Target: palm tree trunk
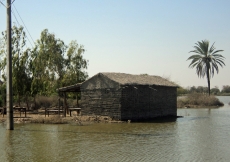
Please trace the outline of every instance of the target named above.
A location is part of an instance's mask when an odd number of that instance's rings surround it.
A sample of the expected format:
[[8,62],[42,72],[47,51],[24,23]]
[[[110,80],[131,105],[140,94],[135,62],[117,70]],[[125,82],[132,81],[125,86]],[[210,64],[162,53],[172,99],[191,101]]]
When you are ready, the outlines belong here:
[[210,95],[210,80],[209,69],[207,69],[207,75],[208,87],[209,97]]

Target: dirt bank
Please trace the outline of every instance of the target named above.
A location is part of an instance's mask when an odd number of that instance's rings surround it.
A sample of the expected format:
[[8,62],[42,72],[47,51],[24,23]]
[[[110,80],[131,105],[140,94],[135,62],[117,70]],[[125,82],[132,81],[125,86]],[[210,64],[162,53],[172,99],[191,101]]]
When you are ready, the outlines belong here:
[[[14,123],[35,123],[54,124],[67,124],[74,123],[80,125],[96,123],[121,123],[122,121],[113,120],[113,119],[107,116],[77,116],[77,115],[73,113],[71,117],[67,115],[67,117],[63,117],[62,115],[53,114],[48,116],[44,114],[34,113],[27,113],[26,117],[25,118],[23,113],[21,116],[21,118],[19,114],[15,113],[14,116]],[[2,123],[6,121],[6,115],[2,116],[2,114],[1,113],[0,119],[0,123]]]

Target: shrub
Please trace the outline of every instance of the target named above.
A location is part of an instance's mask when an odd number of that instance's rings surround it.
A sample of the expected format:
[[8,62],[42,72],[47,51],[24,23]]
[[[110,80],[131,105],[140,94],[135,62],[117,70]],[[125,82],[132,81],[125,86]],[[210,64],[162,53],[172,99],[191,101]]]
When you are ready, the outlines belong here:
[[[51,97],[43,96],[37,96],[36,99],[36,108],[40,108],[42,107],[46,108],[53,107],[58,107],[59,103],[59,96],[49,96]],[[67,105],[70,107],[75,106],[73,107],[77,106],[77,100],[75,99],[67,99]],[[61,98],[60,102],[60,106],[63,106],[64,104],[63,98]],[[80,100],[79,103],[80,105]]]
[[52,97],[43,96],[37,96],[36,99],[36,106],[39,108],[44,107],[46,108],[51,107],[58,106],[58,98],[60,97],[56,96],[50,96]]
[[178,97],[177,102],[177,108],[182,108],[186,106],[184,105],[188,105],[188,101],[187,97]]
[[191,93],[193,94],[189,94],[187,97],[183,98],[179,98],[177,102],[177,106],[180,108],[183,107],[210,107],[214,106],[217,107],[225,105],[221,102],[220,102],[218,98],[217,99],[214,95],[208,96],[207,94],[195,93]]

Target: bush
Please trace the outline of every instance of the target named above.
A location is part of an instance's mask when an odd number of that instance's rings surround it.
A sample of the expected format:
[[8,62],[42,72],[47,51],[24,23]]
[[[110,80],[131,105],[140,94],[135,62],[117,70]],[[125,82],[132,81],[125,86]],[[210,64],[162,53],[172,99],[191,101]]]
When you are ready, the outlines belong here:
[[56,96],[50,96],[52,97],[43,96],[37,96],[36,99],[36,106],[39,108],[44,107],[46,108],[51,107],[58,106],[58,98],[60,97]]
[[193,94],[189,94],[187,97],[181,98],[179,98],[177,102],[177,105],[179,108],[184,107],[212,107],[216,106],[214,107],[219,107],[225,105],[221,102],[220,102],[218,98],[217,99],[214,95],[208,96],[207,94],[195,93],[191,93]]
[[[42,107],[46,108],[53,107],[58,107],[59,105],[59,96],[49,96],[51,97],[43,96],[37,96],[36,99],[36,108],[40,108]],[[69,107],[73,107],[77,106],[77,100],[75,99],[67,99],[67,104]],[[60,102],[60,106],[63,106],[64,104],[63,98],[61,98]],[[80,104],[80,101],[79,102]]]

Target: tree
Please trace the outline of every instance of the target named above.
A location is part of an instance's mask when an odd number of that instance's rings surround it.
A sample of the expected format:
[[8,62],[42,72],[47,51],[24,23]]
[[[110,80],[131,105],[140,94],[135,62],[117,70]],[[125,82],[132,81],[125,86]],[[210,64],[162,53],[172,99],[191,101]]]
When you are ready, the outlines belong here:
[[215,70],[218,74],[219,70],[219,66],[223,67],[223,65],[225,65],[224,61],[225,57],[218,53],[224,51],[222,50],[215,50],[214,44],[214,42],[210,48],[209,47],[209,41],[207,40],[202,40],[201,42],[195,43],[195,47],[194,45],[195,50],[189,51],[195,53],[195,54],[191,56],[186,60],[191,60],[191,62],[189,66],[191,68],[196,68],[196,72],[198,76],[203,78],[206,76],[208,84],[208,89],[209,95],[210,97],[210,78],[214,76],[214,74]]
[[[85,81],[88,76],[87,72],[85,70],[88,66],[88,60],[84,59],[83,56],[85,50],[83,45],[80,45],[76,42],[78,41],[71,41],[71,42],[68,47],[67,52],[67,57],[65,60],[66,65],[65,72],[61,81],[59,87],[68,86],[66,85],[71,85]],[[80,93],[69,93],[68,95],[73,98],[76,98],[77,100],[77,105],[80,98]]]
[[[88,76],[86,71],[88,64],[88,60],[84,59],[83,55],[85,50],[83,45],[79,45],[76,41],[72,41],[69,46],[65,45],[64,41],[56,37],[55,34],[49,33],[48,29],[43,30],[41,33],[40,39],[36,41],[35,47],[31,49],[26,48],[26,35],[22,27],[12,26],[12,67],[13,75],[12,73],[13,89],[14,95],[17,96],[19,106],[23,96],[27,102],[28,100],[28,96],[33,96],[35,101],[36,94],[37,95],[49,96],[54,94],[57,95],[56,89],[61,87],[70,85],[85,81]],[[2,32],[2,37],[0,37],[0,68],[3,80],[4,82],[6,79],[6,32]]]
[[178,96],[188,94],[188,90],[180,86],[181,87],[177,88],[177,94]]
[[230,93],[230,86],[228,85],[224,85],[221,92],[224,93]]
[[85,59],[83,57],[85,50],[83,45],[79,45],[76,41],[72,41],[69,46],[65,45],[64,41],[56,37],[55,34],[50,33],[47,28],[41,32],[40,40],[37,40],[35,48],[31,51],[32,55],[31,69],[32,73],[32,79],[31,92],[35,100],[36,94],[47,96],[57,93],[56,89],[61,87],[70,85],[85,81],[88,76],[87,72],[85,72],[85,68],[86,70],[89,62]]
[[32,82],[31,91],[34,97],[37,94],[48,96],[56,92],[57,85],[57,81],[62,79],[64,74],[66,73],[62,70],[64,70],[65,64],[64,55],[66,50],[66,46],[63,41],[55,37],[55,35],[48,32],[48,29],[46,29],[41,32],[41,35],[39,41],[38,39],[36,45],[32,52],[32,61],[31,65],[32,73]]
[[211,94],[212,94],[216,95],[220,93],[220,91],[218,87],[216,85],[215,87],[211,89]]
[[85,81],[88,76],[87,72],[84,70],[87,69],[88,64],[88,60],[84,59],[83,56],[83,55],[85,51],[84,46],[80,45],[75,41],[71,41],[71,42],[68,47],[67,52],[67,58],[65,59],[66,65],[65,73],[63,76],[61,86],[65,86],[83,82],[84,81]]
[[[30,89],[31,78],[30,77],[31,75],[29,67],[30,63],[30,49],[25,49],[26,41],[26,35],[24,31],[22,26],[18,27],[13,25],[12,30],[12,82],[14,95],[16,95],[19,106],[20,106],[21,98],[23,95],[27,93]],[[1,58],[0,65],[0,69],[2,72],[2,76],[5,81],[6,79],[6,49],[6,44],[7,36],[6,32],[2,32],[2,34],[3,38],[1,40],[0,45],[1,43],[0,50],[0,54]]]
[[194,86],[192,86],[189,90],[190,93],[196,93],[197,91],[196,87]]

